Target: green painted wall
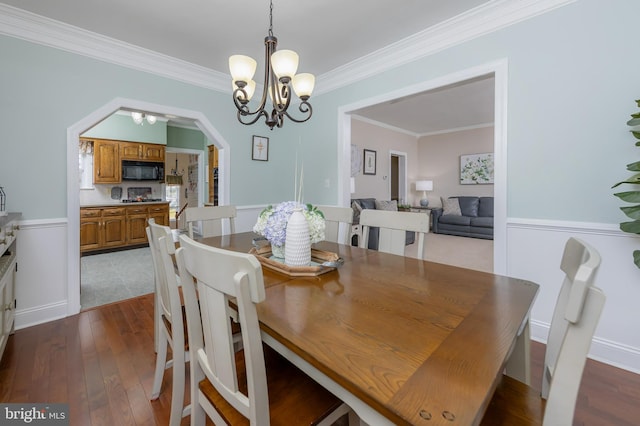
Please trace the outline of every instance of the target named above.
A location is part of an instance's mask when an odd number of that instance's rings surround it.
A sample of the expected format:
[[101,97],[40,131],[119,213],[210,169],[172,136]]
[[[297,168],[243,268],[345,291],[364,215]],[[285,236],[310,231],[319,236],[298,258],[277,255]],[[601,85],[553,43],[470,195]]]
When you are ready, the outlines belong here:
[[83,136],[98,138],[128,141],[159,144],[167,145],[167,125],[166,121],[157,121],[152,125],[144,121],[142,125],[136,124],[129,115],[113,114],[84,133]]
[[190,129],[168,126],[166,133],[167,147],[171,147],[201,150],[205,150],[207,145],[209,144],[205,135],[199,130]]
[[[0,94],[0,184],[6,189],[8,210],[23,210],[25,219],[66,217],[66,129],[117,96],[202,112],[230,145],[230,202],[239,205],[267,203],[292,198],[296,156],[304,168],[306,200],[316,203],[337,203],[337,108],[499,59],[508,59],[508,216],[515,217],[607,223],[616,223],[625,217],[618,209],[620,202],[612,196],[611,185],[628,176],[624,166],[639,157],[625,122],[635,108],[634,100],[640,96],[639,57],[632,52],[636,16],[640,16],[640,2],[633,0],[602,1],[581,0],[545,14],[375,76],[311,99],[315,114],[309,122],[270,131],[264,125],[242,126],[237,122],[229,93],[221,93],[7,37],[0,37]],[[251,161],[251,137],[255,134],[270,137],[269,162]]]

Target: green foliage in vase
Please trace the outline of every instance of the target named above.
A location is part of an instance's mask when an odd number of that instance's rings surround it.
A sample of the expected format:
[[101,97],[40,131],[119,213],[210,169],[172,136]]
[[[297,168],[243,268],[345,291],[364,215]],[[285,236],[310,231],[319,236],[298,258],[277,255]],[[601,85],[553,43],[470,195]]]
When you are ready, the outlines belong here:
[[[613,194],[624,202],[635,204],[631,206],[619,207],[632,221],[628,221],[620,223],[620,229],[626,233],[640,234],[640,190],[637,189],[640,182],[640,160],[627,165],[627,170],[634,173],[631,177],[612,186],[613,189],[622,184],[626,184],[633,185],[634,190],[617,193]],[[626,124],[632,127],[631,133],[635,137],[636,141],[635,145],[640,147],[640,112],[631,114],[631,118]],[[635,265],[640,269],[640,250],[634,250],[633,255]],[[636,104],[640,109],[640,100],[636,100]]]

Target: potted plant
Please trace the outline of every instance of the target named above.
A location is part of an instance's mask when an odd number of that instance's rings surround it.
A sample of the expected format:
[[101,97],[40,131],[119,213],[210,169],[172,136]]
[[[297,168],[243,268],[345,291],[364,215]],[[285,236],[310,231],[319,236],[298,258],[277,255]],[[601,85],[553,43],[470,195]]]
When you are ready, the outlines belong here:
[[[633,203],[634,205],[619,208],[633,221],[621,222],[620,229],[625,232],[636,234],[640,234],[640,190],[637,189],[628,191],[616,193],[613,195],[628,203]],[[636,173],[626,180],[617,183],[611,188],[614,188],[622,184],[629,184],[634,186],[640,184],[640,160],[627,165],[627,170]],[[635,146],[640,146],[640,116],[640,112],[631,114],[631,118],[626,124],[632,127],[631,132],[636,139]],[[640,269],[640,250],[634,250],[633,255],[635,265]],[[636,104],[640,109],[640,100],[636,100]]]

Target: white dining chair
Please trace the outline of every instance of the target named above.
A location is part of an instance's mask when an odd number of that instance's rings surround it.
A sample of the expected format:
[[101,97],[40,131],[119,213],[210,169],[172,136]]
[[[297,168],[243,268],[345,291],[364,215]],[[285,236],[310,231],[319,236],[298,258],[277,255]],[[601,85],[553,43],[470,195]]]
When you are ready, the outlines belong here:
[[195,233],[194,228],[198,228],[200,237],[210,237],[223,235],[223,220],[227,220],[229,232],[231,234],[235,233],[235,219],[237,215],[236,207],[231,205],[224,206],[187,207],[185,210],[185,220],[187,224],[189,237],[194,238]]
[[542,424],[544,426],[572,426],[577,397],[588,353],[606,298],[602,290],[593,285],[601,260],[599,253],[586,243],[572,237],[566,243],[560,267],[565,275],[554,310],[547,341],[542,376],[541,393],[524,383],[505,375],[496,390],[482,422],[483,425]]
[[[179,285],[171,257],[175,252],[175,244],[169,227],[156,224],[154,219],[150,219],[146,231],[151,251],[156,283],[155,308],[157,320],[156,331],[158,341],[154,379],[151,395],[151,400],[159,398],[165,369],[172,368],[172,392],[170,418],[170,426],[176,426],[180,424],[182,417],[190,415],[190,405],[185,405],[185,363],[189,362],[188,339],[184,332],[185,319],[179,292]],[[170,346],[173,359],[167,361],[167,353]]]
[[[331,242],[339,243],[349,245],[350,243],[351,226],[353,221],[353,209],[350,207],[324,206],[316,206],[323,213],[325,220],[325,240]],[[343,238],[339,238],[341,234]]]
[[406,231],[415,232],[418,246],[417,252],[418,258],[424,259],[424,243],[426,234],[428,234],[430,225],[429,220],[429,215],[421,213],[404,212],[369,209],[363,209],[360,214],[360,222],[362,238],[359,239],[359,247],[364,248],[368,248],[369,231],[371,227],[379,227],[378,244],[378,250],[387,253],[404,256],[406,245]]
[[[205,414],[216,424],[284,425],[295,424],[330,425],[352,410],[269,347],[262,344],[256,304],[265,300],[265,290],[261,266],[255,256],[206,246],[182,235],[176,257],[183,288],[191,349],[190,377],[193,400],[192,425],[205,425]],[[244,349],[234,353],[231,332],[226,311],[232,299],[237,307]]]

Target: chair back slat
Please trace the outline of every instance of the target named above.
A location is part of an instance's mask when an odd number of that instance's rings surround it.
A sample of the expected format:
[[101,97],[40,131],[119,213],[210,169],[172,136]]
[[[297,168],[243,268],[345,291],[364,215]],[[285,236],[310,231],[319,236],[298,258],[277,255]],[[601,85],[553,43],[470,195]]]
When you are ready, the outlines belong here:
[[[268,394],[263,349],[255,304],[266,299],[261,265],[253,255],[229,251],[200,244],[184,235],[180,237],[180,248],[175,252],[181,279],[187,312],[189,336],[195,335],[190,343],[203,373],[222,397],[253,424],[259,424],[269,418]],[[244,395],[238,390],[238,376],[235,363],[233,338],[227,309],[232,298],[238,309],[238,316],[241,328],[247,378],[248,394]],[[192,380],[200,380],[196,375]]]
[[[353,221],[353,209],[349,207],[323,206],[316,206],[323,213],[325,220],[325,240],[331,242],[339,243],[348,245],[351,232],[351,225]],[[342,232],[342,238],[340,238],[340,232]]]
[[199,231],[198,234],[203,237],[222,236],[224,232],[223,225],[223,219],[228,221],[228,233],[232,234],[235,233],[235,220],[237,213],[235,206],[228,205],[226,206],[188,207],[185,211],[185,220],[187,224],[189,237],[194,238],[196,227]]
[[[152,217],[148,222],[148,226],[146,230],[150,248],[154,270],[154,274],[156,285],[157,299],[161,309],[161,313],[169,322],[173,323],[173,315],[171,310],[170,285],[168,281],[171,277],[168,278],[165,272],[162,256],[160,249],[160,238],[167,237],[170,241],[172,237],[170,228],[156,224]],[[172,272],[171,276],[175,279],[175,273]],[[177,289],[177,281],[175,285]]]
[[[586,243],[575,238],[570,238],[566,243],[561,264],[561,270],[566,274],[558,296],[551,322],[546,348],[542,389],[542,397],[548,398],[553,378],[558,367],[561,352],[572,350],[574,344],[567,344],[568,335],[578,335],[574,339],[582,337],[590,345],[594,330],[591,335],[578,333],[583,329],[583,321],[592,321],[595,315],[596,323],[601,314],[590,312],[591,318],[584,318],[587,314],[584,310],[588,294],[593,287],[594,280],[601,261],[599,253],[592,247]],[[580,365],[580,360],[588,355],[588,345],[582,357],[580,350],[576,354],[576,366]],[[582,368],[580,374],[576,376],[577,386],[581,377]]]
[[378,243],[378,250],[388,253],[399,255],[404,255],[406,244],[406,231],[415,232],[417,237],[418,251],[417,250],[418,258],[424,259],[424,246],[425,236],[429,231],[429,216],[421,213],[414,213],[368,209],[363,209],[360,215],[360,224],[362,228],[362,235],[359,246],[364,249],[368,247],[369,228],[374,227],[380,227]]

